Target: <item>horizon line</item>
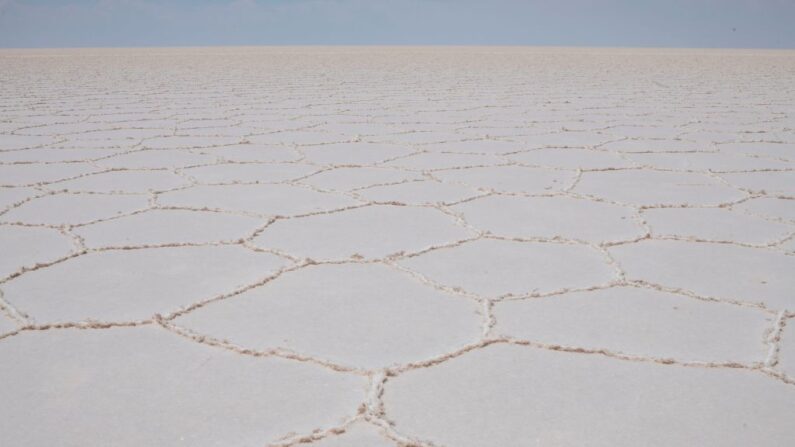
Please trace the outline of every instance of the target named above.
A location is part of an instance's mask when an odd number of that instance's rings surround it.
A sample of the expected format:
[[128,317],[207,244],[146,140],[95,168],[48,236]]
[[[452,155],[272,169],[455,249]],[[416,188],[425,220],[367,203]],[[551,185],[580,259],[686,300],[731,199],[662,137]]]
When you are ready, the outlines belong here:
[[217,48],[356,48],[523,48],[554,49],[624,49],[631,50],[636,49],[659,50],[754,50],[777,51],[793,51],[795,47],[739,47],[708,46],[701,47],[669,46],[631,45],[595,45],[515,44],[439,44],[435,43],[421,44],[372,44],[350,43],[331,44],[315,43],[280,43],[276,44],[218,44],[196,45],[119,45],[97,46],[48,46],[8,47],[0,45],[0,50],[68,50],[91,49],[194,49]]

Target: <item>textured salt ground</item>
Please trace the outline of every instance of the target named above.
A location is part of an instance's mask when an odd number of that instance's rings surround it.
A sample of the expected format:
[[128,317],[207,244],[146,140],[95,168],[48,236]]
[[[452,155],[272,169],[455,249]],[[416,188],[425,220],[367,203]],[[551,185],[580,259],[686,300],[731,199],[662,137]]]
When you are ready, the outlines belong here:
[[0,446],[188,445],[397,447],[643,445],[790,446],[795,408],[795,98],[792,93],[795,53],[783,51],[607,50],[508,48],[296,48],[0,51],[0,330]]

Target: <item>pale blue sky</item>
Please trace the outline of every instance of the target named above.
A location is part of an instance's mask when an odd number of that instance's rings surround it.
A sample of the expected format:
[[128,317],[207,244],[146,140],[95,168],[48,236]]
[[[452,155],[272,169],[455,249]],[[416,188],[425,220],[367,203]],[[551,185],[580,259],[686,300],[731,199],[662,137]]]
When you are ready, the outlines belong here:
[[0,47],[153,46],[318,44],[389,44],[394,45],[443,44],[607,46],[736,47],[795,48],[795,0],[426,0],[41,0],[0,0]]

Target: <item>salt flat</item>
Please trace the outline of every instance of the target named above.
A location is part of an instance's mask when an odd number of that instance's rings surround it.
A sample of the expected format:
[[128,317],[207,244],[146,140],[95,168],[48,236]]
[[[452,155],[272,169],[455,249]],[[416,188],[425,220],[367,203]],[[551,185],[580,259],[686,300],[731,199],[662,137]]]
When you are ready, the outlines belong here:
[[495,48],[254,47],[248,48],[29,50],[0,50],[0,445],[6,446],[458,446],[789,446],[795,435],[795,51]]

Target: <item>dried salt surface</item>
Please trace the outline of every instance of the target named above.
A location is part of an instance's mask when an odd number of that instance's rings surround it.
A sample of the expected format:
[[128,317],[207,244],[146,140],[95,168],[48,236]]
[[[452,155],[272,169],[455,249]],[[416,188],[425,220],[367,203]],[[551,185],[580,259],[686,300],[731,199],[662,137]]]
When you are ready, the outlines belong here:
[[356,167],[343,167],[335,169],[326,170],[310,176],[301,182],[324,190],[343,192],[378,185],[391,184],[404,182],[408,180],[416,180],[422,178],[417,174],[392,168]]
[[53,190],[67,190],[71,192],[115,193],[144,193],[152,191],[159,191],[172,189],[181,186],[187,186],[189,182],[175,173],[168,170],[131,170],[127,171],[114,171],[102,172],[60,182],[50,185]]
[[596,198],[620,203],[642,206],[667,205],[710,205],[714,206],[739,200],[748,196],[737,189],[723,183],[719,180],[700,173],[661,171],[649,171],[642,169],[632,170],[586,172],[572,191]]
[[199,149],[193,151],[212,156],[224,161],[239,162],[286,162],[297,161],[301,158],[298,152],[290,148],[276,146],[243,144],[216,147]]
[[0,135],[0,146],[4,150],[25,149],[34,148],[57,142],[58,138],[43,136],[21,135],[8,134],[4,133]]
[[616,205],[566,197],[535,197],[489,196],[451,207],[462,214],[466,221],[476,228],[502,236],[522,238],[544,237],[583,240],[592,242],[630,240],[643,236],[647,232],[634,218],[634,213],[632,209]]
[[692,141],[673,139],[642,139],[626,139],[606,143],[600,146],[600,149],[624,153],[663,152],[694,152],[716,150],[712,144],[706,144]]
[[524,143],[525,148],[542,148],[547,147],[568,148],[591,147],[599,145],[615,139],[615,138],[609,135],[600,133],[594,133],[586,131],[568,131],[569,123],[562,124],[556,131],[526,136],[519,135],[506,137],[512,141]]
[[145,195],[88,194],[53,194],[40,197],[35,200],[28,201],[0,215],[0,221],[16,222],[45,225],[71,225],[87,223],[98,221],[147,209],[149,205],[149,198]]
[[386,383],[384,395],[385,409],[398,430],[412,433],[417,438],[442,445],[469,446],[525,446],[529,444],[573,446],[583,445],[600,446],[631,445],[665,446],[694,444],[706,446],[787,445],[795,434],[790,414],[795,410],[795,389],[790,385],[770,380],[759,374],[737,369],[689,368],[675,365],[665,367],[651,363],[615,361],[604,356],[554,352],[522,346],[498,345],[469,353],[431,368],[410,371]]
[[614,247],[609,250],[626,273],[628,279],[648,282],[691,291],[697,295],[751,303],[761,303],[773,309],[791,309],[795,304],[795,296],[792,292],[795,288],[795,257],[757,248],[751,248],[729,244],[676,241],[647,240],[636,243]]
[[336,143],[304,148],[302,152],[306,155],[306,160],[315,163],[326,165],[373,164],[386,162],[394,158],[408,155],[414,152],[411,148],[399,145],[359,142],[354,144],[348,143]]
[[18,226],[14,225],[0,225],[0,278],[4,278],[20,271],[24,268],[31,268],[37,264],[55,261],[66,256],[76,249],[70,238],[53,229],[47,228]]
[[321,439],[316,442],[309,444],[313,447],[397,447],[397,444],[393,441],[386,439],[382,433],[374,426],[362,423],[356,423],[345,429],[345,432],[339,435],[331,436]]
[[434,172],[433,176],[441,181],[461,184],[488,191],[535,194],[562,190],[575,179],[574,172],[551,171],[538,168],[514,166],[501,166],[499,167],[478,167],[466,169],[458,169]]
[[724,363],[751,363],[764,361],[768,348],[762,335],[773,323],[774,318],[760,310],[719,303],[695,300],[687,296],[631,287],[619,287],[536,299],[499,302],[495,307],[496,331],[503,334],[551,345],[577,346],[589,349],[605,349],[635,356],[696,362],[701,361]]
[[41,193],[33,188],[17,187],[0,187],[0,213],[1,213],[13,205],[18,204]]
[[790,200],[779,198],[767,198],[763,197],[761,198],[753,199],[734,206],[733,209],[741,210],[751,214],[773,219],[779,219],[791,223],[795,223],[795,200]]
[[453,247],[445,248],[400,261],[400,265],[424,276],[433,281],[451,288],[459,288],[471,293],[492,297],[507,295],[521,295],[537,293],[548,293],[566,288],[579,289],[608,283],[615,279],[615,271],[607,264],[605,255],[590,247],[583,245],[558,243],[518,242],[506,240],[482,239]]
[[[39,446],[50,445],[70,446],[103,445],[135,446],[146,445],[190,445],[194,446],[255,445],[276,441],[294,432],[307,432],[317,428],[332,427],[354,414],[365,393],[366,379],[283,359],[248,357],[194,343],[152,326],[136,328],[112,328],[99,331],[70,329],[28,333],[5,340],[0,345],[0,357],[16,359],[15,363],[0,363],[0,382],[13,385],[0,388],[2,402],[15,404],[0,406],[0,432],[15,445]],[[35,420],[39,429],[31,430],[30,419]]]
[[14,187],[21,186],[35,186],[43,184],[53,183],[87,174],[97,170],[97,168],[87,163],[67,163],[59,164],[53,163],[51,164],[4,164],[0,165],[0,186]]
[[795,321],[790,319],[781,334],[781,343],[779,355],[780,355],[780,368],[785,372],[791,376],[795,376]]
[[434,152],[426,152],[406,157],[402,157],[398,159],[387,162],[384,166],[393,166],[422,171],[430,171],[444,169],[495,165],[503,163],[505,161],[493,155],[483,154],[452,153]]
[[624,50],[508,48],[292,48],[0,50],[4,73],[0,99],[0,384],[0,445],[79,445],[410,446],[415,447],[517,445],[790,445],[795,379],[795,282],[795,181],[794,53],[785,51]]
[[285,264],[282,260],[268,253],[258,253],[235,246],[201,246],[104,251],[91,253],[22,275],[3,285],[6,300],[41,322],[60,322],[93,320],[117,322],[147,319],[155,313],[165,313],[230,292],[268,277]]
[[[175,136],[157,136],[144,140],[141,144],[142,148],[159,149],[183,149],[200,148],[222,146],[235,144],[240,142],[238,137],[220,136],[203,136],[181,135]],[[160,132],[160,135],[168,132]]]
[[554,168],[567,169],[591,169],[624,168],[636,166],[631,160],[614,153],[597,151],[585,149],[569,148],[546,148],[542,149],[536,149],[510,155],[510,159],[527,165]]
[[123,153],[124,149],[76,149],[54,148],[41,148],[37,149],[31,149],[0,152],[0,162],[7,162],[31,163],[42,162],[79,162],[89,160],[101,160],[107,157],[112,157]]
[[728,210],[724,208],[659,208],[644,210],[642,216],[654,235],[660,237],[683,238],[690,238],[698,240],[719,241],[742,243],[754,245],[770,245],[791,235],[795,229],[792,225],[769,221],[762,218]]
[[177,149],[171,150],[163,149],[161,150],[151,150],[130,152],[112,156],[96,161],[97,165],[102,167],[118,169],[144,169],[149,168],[153,169],[164,168],[181,168],[214,163],[217,158],[211,155],[194,153],[184,149]]
[[[525,145],[510,141],[504,141],[488,139],[469,139],[465,141],[455,141],[458,139],[453,137],[452,141],[448,141],[441,143],[435,143],[422,146],[422,149],[431,151],[452,153],[448,163],[459,163],[468,159],[465,163],[470,163],[475,158],[468,158],[467,155],[478,155],[483,159],[493,158],[493,155],[514,152],[523,149]],[[441,166],[446,164],[443,160]]]
[[780,160],[721,153],[703,152],[699,153],[649,153],[629,154],[625,156],[637,165],[646,166],[662,169],[673,169],[699,171],[726,172],[739,172],[756,169],[790,169],[795,168],[795,164]]
[[372,187],[359,191],[357,196],[369,201],[382,203],[395,202],[412,205],[452,204],[478,195],[479,193],[476,189],[469,187],[428,180]]
[[18,325],[9,317],[0,312],[0,336],[10,333],[18,329]]
[[418,252],[434,246],[453,243],[473,236],[473,232],[456,225],[454,218],[434,209],[387,205],[375,205],[332,213],[315,215],[294,219],[274,222],[252,240],[252,244],[261,248],[272,249],[314,259],[381,258],[405,252]]
[[269,283],[233,298],[209,305],[176,320],[176,324],[216,338],[226,338],[234,344],[257,350],[281,347],[351,367],[366,369],[390,366],[438,356],[476,341],[480,324],[479,307],[474,302],[426,287],[408,275],[379,264],[350,264],[313,266],[285,274]]
[[748,142],[730,143],[722,144],[718,147],[721,152],[736,154],[749,155],[782,160],[795,161],[795,144],[790,144],[771,141],[756,141],[754,142]]
[[791,196],[795,196],[795,171],[787,171],[783,172],[747,172],[739,173],[723,174],[720,176],[737,187],[758,193],[781,194]]
[[400,144],[411,144],[424,145],[436,143],[441,143],[451,141],[462,141],[466,139],[466,136],[458,133],[450,132],[422,131],[418,129],[422,126],[410,126],[419,130],[392,134],[387,134],[376,136],[371,136],[367,138],[369,141],[380,142],[394,142]]
[[319,145],[338,142],[344,142],[351,139],[344,135],[325,132],[316,132],[310,130],[306,131],[289,131],[270,133],[259,135],[255,135],[248,138],[252,144],[278,144],[287,145],[291,144],[314,145]]
[[252,233],[263,224],[263,220],[253,217],[243,216],[212,212],[177,210],[150,210],[137,214],[103,221],[75,228],[73,232],[84,240],[87,247],[97,248],[106,247],[121,247],[184,244],[188,243],[197,244],[217,242],[233,242],[240,239],[241,235]]
[[198,182],[205,184],[254,183],[258,182],[265,183],[277,183],[306,176],[318,170],[311,166],[291,163],[283,164],[266,164],[248,163],[246,164],[219,164],[208,166],[203,166],[185,169],[183,172]]
[[299,215],[329,211],[345,208],[359,204],[356,200],[345,196],[322,192],[291,185],[266,185],[253,184],[249,185],[219,185],[211,186],[205,185],[171,191],[158,195],[158,202],[164,206],[181,207],[200,209],[212,209],[233,212],[246,212],[264,215],[277,216]]

